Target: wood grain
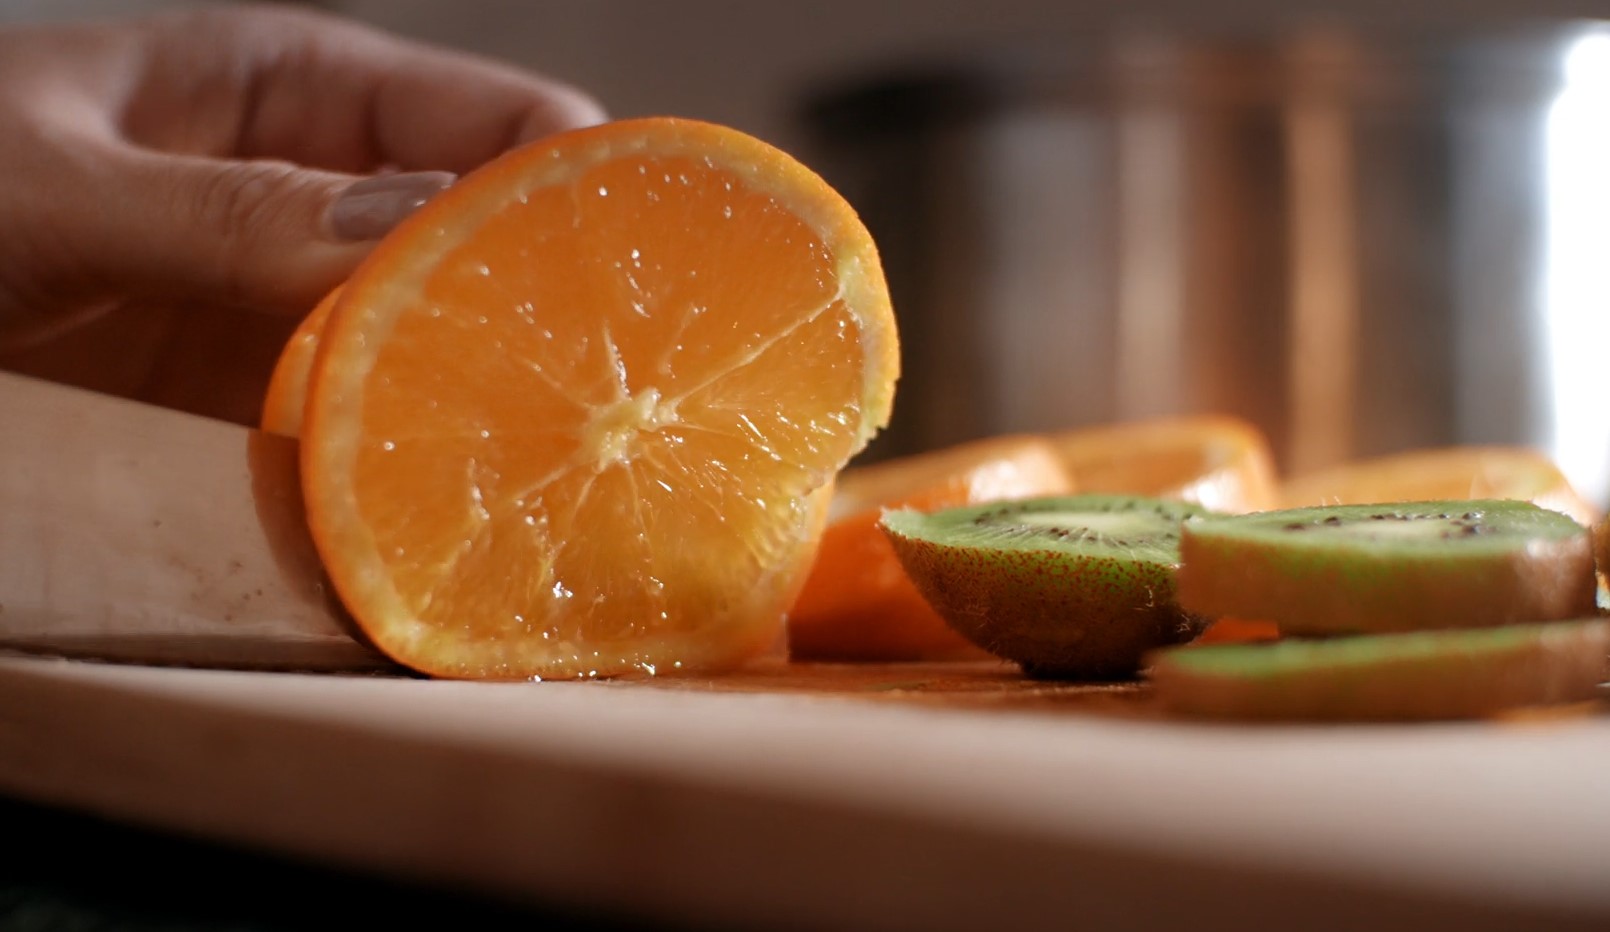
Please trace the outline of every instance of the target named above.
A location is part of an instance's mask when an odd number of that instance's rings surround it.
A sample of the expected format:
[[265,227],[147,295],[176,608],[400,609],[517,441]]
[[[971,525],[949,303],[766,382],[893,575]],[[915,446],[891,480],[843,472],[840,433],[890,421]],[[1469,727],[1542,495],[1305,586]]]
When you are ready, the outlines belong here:
[[1035,684],[998,665],[760,665],[727,678],[529,684],[449,682],[402,677],[165,669],[0,657],[0,791],[144,824],[399,877],[428,878],[484,893],[709,928],[922,929],[1590,929],[1610,924],[1610,805],[1610,720],[1596,714],[1439,726],[1322,728],[1201,726],[1159,718],[1138,687]]

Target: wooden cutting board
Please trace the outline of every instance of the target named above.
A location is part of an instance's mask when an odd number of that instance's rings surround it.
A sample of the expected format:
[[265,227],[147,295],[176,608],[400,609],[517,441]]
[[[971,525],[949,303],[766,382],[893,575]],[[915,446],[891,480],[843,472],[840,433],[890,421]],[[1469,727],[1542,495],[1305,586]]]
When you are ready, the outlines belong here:
[[332,675],[158,668],[15,656],[0,658],[0,792],[162,828],[475,891],[705,927],[809,929],[1484,929],[1610,928],[1610,720],[1598,706],[1492,722],[1421,726],[1241,727],[1170,721],[1138,686],[1080,687],[1035,684],[996,664],[840,666],[763,663],[735,675],[705,679],[515,684],[432,681],[392,675]]

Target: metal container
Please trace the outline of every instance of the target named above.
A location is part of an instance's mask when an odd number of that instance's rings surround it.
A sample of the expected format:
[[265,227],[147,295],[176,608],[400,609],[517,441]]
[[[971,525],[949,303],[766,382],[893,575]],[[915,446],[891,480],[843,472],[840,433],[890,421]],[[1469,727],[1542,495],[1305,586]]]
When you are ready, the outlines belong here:
[[1593,23],[1512,24],[1462,30],[1388,31],[1336,26],[1275,35],[1110,34],[863,80],[819,96],[808,110],[818,163],[863,214],[882,248],[902,328],[906,367],[894,425],[871,453],[878,457],[1004,431],[1053,429],[1172,413],[1221,412],[1243,416],[1267,431],[1283,470],[1296,474],[1359,456],[1456,443],[1524,443],[1552,454],[1583,493],[1602,506],[1610,496],[1610,394],[1602,361],[1610,351],[1610,30]]

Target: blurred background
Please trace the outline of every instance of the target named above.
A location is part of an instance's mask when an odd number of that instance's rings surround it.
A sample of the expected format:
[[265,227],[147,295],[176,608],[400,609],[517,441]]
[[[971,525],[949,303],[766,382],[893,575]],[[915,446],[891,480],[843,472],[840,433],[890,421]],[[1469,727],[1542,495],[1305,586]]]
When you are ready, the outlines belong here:
[[[902,328],[906,366],[893,425],[869,453],[874,458],[1005,431],[1054,429],[1173,413],[1222,412],[1247,418],[1268,433],[1282,469],[1295,474],[1358,456],[1453,443],[1519,443],[1543,449],[1600,508],[1610,493],[1610,33],[1610,3],[1480,2],[1419,4],[1370,0],[1335,7],[1255,0],[1215,4],[1081,0],[816,0],[808,4],[640,0],[337,0],[311,4],[405,34],[506,59],[586,87],[617,115],[678,114],[732,124],[792,151],[823,174],[861,211],[880,243]],[[0,22],[130,13],[199,3],[0,0]]]

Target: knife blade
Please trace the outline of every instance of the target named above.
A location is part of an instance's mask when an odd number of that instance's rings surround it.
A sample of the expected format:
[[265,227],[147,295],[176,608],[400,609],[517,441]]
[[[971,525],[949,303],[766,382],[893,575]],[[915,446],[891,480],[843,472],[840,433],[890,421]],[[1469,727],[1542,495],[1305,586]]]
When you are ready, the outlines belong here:
[[0,648],[135,663],[306,670],[363,670],[390,667],[390,663],[362,639],[328,586],[305,522],[298,475],[296,442],[241,426],[0,372]]

